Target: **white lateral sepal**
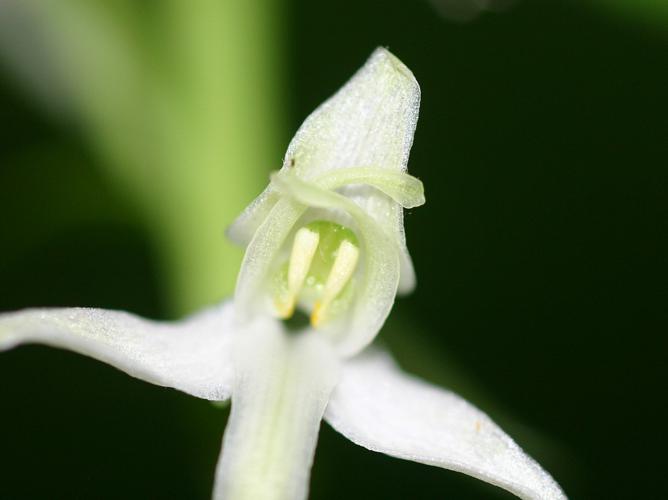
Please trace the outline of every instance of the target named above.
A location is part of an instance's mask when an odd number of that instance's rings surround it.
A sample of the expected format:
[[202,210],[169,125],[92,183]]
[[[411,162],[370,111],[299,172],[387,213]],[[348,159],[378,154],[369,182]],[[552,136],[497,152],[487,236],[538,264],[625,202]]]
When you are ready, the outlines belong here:
[[533,500],[564,500],[565,495],[553,478],[530,457],[485,414],[454,393],[427,383],[402,372],[387,354],[370,349],[356,358],[347,361],[342,372],[341,381],[333,394],[324,417],[332,427],[352,441],[366,448],[400,458],[461,472],[501,487],[524,499]]
[[161,322],[148,320],[126,312],[84,308],[32,309],[10,313],[0,314],[0,350],[10,349],[20,344],[38,343],[69,350],[103,361],[137,378],[159,385],[174,388],[201,398],[220,401],[229,398],[232,381],[230,342],[235,327],[232,304],[229,302],[206,310],[179,322]]

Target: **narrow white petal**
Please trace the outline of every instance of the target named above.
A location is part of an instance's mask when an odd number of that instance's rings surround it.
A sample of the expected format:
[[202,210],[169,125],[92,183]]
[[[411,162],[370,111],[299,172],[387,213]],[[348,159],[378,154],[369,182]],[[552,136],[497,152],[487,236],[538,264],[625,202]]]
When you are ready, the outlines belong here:
[[212,400],[223,400],[229,397],[232,379],[230,343],[234,326],[232,305],[228,303],[202,312],[183,321],[172,323],[150,321],[125,312],[78,308],[50,309],[33,309],[10,313],[0,314],[0,350],[6,350],[21,344],[38,343],[69,350],[92,357],[109,364],[135,377],[159,385],[174,388],[195,396]]
[[413,208],[423,205],[425,201],[423,184],[418,179],[403,172],[369,167],[353,167],[334,170],[318,177],[314,182],[323,189],[335,190],[347,185],[369,185],[381,191],[405,208]]
[[222,454],[217,467],[214,498],[220,500],[301,500],[307,497],[309,478],[321,419],[331,392],[338,379],[339,365],[333,350],[313,332],[292,337],[282,330],[280,324],[276,321],[262,329],[249,330],[235,340],[235,373],[230,420],[224,436]]
[[401,372],[388,355],[377,351],[368,351],[360,356],[346,362],[342,371],[342,379],[333,394],[325,415],[326,420],[339,432],[363,447],[397,457],[462,472],[501,487],[525,499],[548,500],[565,499],[565,495],[555,481],[485,414],[452,392],[434,386]]

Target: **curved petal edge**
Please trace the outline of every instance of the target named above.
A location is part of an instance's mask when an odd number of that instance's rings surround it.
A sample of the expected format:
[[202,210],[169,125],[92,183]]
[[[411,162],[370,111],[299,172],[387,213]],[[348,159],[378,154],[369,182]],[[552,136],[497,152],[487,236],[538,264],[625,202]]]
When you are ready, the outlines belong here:
[[333,428],[354,442],[368,449],[396,457],[465,473],[505,489],[524,499],[545,500],[566,499],[565,495],[553,478],[530,457],[485,414],[454,393],[437,387],[401,372],[389,355],[370,349],[358,357],[348,361],[342,373],[342,379],[333,394],[324,417]]
[[229,397],[233,378],[230,348],[230,342],[234,328],[233,310],[230,302],[199,313],[180,322],[170,323],[147,320],[126,312],[83,308],[33,309],[0,314],[0,351],[10,349],[22,344],[37,343],[65,349],[95,358],[123,371],[134,377],[159,385],[173,388],[198,397],[211,400],[224,400]]

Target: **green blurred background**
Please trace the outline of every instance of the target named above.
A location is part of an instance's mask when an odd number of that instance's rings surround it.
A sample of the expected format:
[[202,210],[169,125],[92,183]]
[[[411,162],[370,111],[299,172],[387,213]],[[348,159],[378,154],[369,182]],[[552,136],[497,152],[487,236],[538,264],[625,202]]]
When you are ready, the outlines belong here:
[[[426,185],[427,205],[406,215],[406,229],[420,284],[412,297],[398,301],[382,336],[406,368],[460,393],[488,412],[559,481],[571,498],[666,498],[665,469],[666,268],[667,230],[668,3],[648,1],[519,1],[500,12],[472,12],[466,0],[309,2],[304,0],[243,2],[166,0],[162,1],[5,0],[0,8],[0,235],[0,311],[35,306],[90,306],[125,309],[153,318],[174,318],[230,294],[242,252],[224,242],[223,229],[266,183],[268,171],[279,167],[286,144],[305,116],[344,82],[378,44],[387,46],[413,70],[424,92],[420,120],[409,167]],[[66,352],[31,345],[0,355],[0,498],[208,498],[228,409],[144,383],[94,361]],[[312,477],[312,499],[512,498],[509,494],[457,473],[396,460],[358,448],[323,425]]]

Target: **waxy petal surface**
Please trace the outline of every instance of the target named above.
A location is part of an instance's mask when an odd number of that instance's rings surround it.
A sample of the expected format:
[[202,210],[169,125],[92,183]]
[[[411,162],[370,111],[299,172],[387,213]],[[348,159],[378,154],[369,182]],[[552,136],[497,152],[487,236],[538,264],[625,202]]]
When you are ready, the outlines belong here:
[[230,346],[234,325],[232,304],[228,303],[205,311],[179,322],[160,322],[144,319],[126,312],[84,308],[32,309],[10,313],[0,314],[0,350],[7,350],[21,344],[37,343],[70,350],[103,361],[135,377],[161,386],[170,387],[201,398],[212,400],[226,400],[230,395],[233,377]]
[[543,500],[566,499],[564,493],[552,478],[485,414],[454,393],[434,386],[402,372],[387,354],[370,349],[358,357],[347,362],[342,372],[341,381],[333,394],[324,418],[339,432],[361,446],[396,457],[458,471],[499,486],[524,499]]

